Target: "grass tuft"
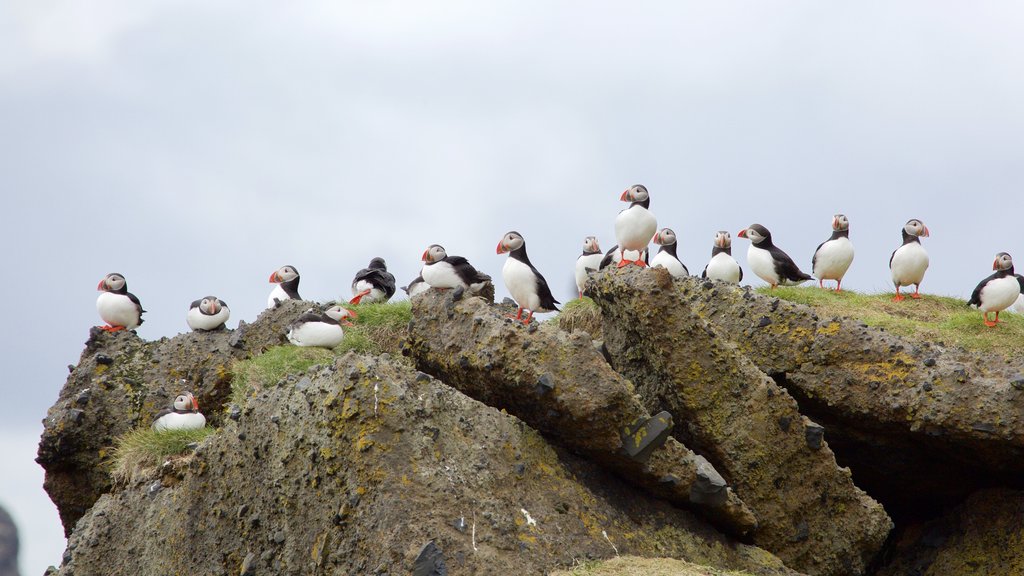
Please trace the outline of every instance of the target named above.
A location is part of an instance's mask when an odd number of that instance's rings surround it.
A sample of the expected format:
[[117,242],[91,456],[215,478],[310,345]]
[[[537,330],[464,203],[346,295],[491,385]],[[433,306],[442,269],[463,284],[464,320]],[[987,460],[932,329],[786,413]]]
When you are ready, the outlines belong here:
[[562,310],[556,318],[560,329],[570,333],[579,330],[587,332],[594,338],[602,338],[602,319],[600,309],[593,300],[587,297],[571,300],[562,306]]
[[249,359],[237,361],[232,370],[233,376],[231,387],[231,402],[243,407],[247,398],[261,389],[274,384],[288,374],[304,372],[315,364],[333,364],[335,355],[328,349],[283,345],[271,348],[259,355]]
[[156,431],[150,428],[137,428],[126,433],[116,439],[111,462],[111,475],[114,483],[130,484],[141,478],[149,478],[166,461],[177,457],[188,458],[185,454],[189,445],[201,441],[214,432],[213,428],[205,427],[200,429]]
[[763,287],[756,290],[762,294],[814,307],[820,317],[841,316],[859,320],[870,326],[879,327],[900,335],[960,346],[968,350],[999,353],[1009,357],[1017,355],[1024,346],[1024,317],[1016,314],[1001,313],[999,327],[989,328],[983,324],[981,312],[968,306],[966,301],[958,298],[924,294],[920,300],[907,299],[901,302],[892,302],[893,293],[866,294],[845,290],[839,293],[814,287],[779,287],[773,290]]
[[378,354],[386,352],[400,356],[400,343],[407,337],[408,325],[412,318],[411,301],[402,300],[397,302],[362,304],[350,306],[358,315],[353,326],[345,327],[345,336],[342,342],[334,351],[342,353],[350,351],[363,353]]

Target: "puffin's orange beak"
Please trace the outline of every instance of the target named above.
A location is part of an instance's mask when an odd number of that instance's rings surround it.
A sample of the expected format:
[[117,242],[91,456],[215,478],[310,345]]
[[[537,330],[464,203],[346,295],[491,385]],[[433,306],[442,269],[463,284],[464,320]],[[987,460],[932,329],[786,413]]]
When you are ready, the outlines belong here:
[[928,226],[924,226],[924,230],[922,236],[927,237],[931,236],[930,235],[929,231],[927,227]]
[[276,271],[270,275],[269,280],[270,283],[277,283],[281,282],[281,279],[277,271]]
[[106,291],[105,286],[105,279],[99,282],[97,288],[98,291]]
[[742,229],[744,230],[739,231],[737,235],[738,237],[743,238],[747,238],[747,229]]
[[622,193],[622,194],[620,198],[621,201],[628,201],[630,200],[629,195],[629,188]]
[[999,260],[998,258],[994,260],[992,269],[995,270],[999,269],[998,268]]
[[660,238],[661,236],[661,232],[659,231],[660,232],[656,232],[651,241],[652,243],[657,244],[661,244]]
[[839,225],[839,221],[837,217],[834,217],[832,222],[832,226],[834,230],[837,230]]
[[193,395],[192,400],[193,410],[198,412],[199,408],[198,401]]
[[429,249],[428,249],[426,250],[425,250],[422,256],[421,260],[426,262],[429,261]]
[[215,300],[211,302],[211,309],[213,314],[217,314],[218,313],[220,308],[219,303]]
[[352,309],[346,308],[346,309],[348,312],[349,316],[350,316],[353,318],[358,318],[358,314]]
[[503,240],[498,243],[496,250],[496,254],[501,254],[507,252],[504,245],[504,240]]

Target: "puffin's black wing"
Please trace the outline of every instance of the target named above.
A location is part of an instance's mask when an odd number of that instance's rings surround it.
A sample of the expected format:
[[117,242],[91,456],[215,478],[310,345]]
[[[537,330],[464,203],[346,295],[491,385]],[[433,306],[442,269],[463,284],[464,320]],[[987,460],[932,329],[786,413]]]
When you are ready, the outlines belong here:
[[527,263],[536,278],[537,292],[540,300],[540,304],[544,309],[558,311],[557,303],[560,304],[553,296],[546,280],[536,268],[531,263]]
[[739,276],[738,281],[742,281],[743,277],[743,272],[742,267],[738,267],[739,269]]
[[814,279],[811,276],[801,271],[792,259],[783,251],[773,245],[769,250],[775,263],[775,270],[780,279],[793,281]]
[[1018,281],[1022,293],[1024,293],[1024,275],[1016,274],[1015,276]]
[[194,300],[190,305],[190,310],[193,309],[198,308],[201,302],[201,300]]
[[614,253],[619,249],[617,244],[610,249],[606,252],[604,257],[601,261],[599,265],[599,270],[605,268],[613,263],[613,257]]
[[226,302],[220,299],[218,299],[218,302],[221,307],[225,307],[225,308],[229,307]]
[[309,322],[324,322],[330,319],[329,318],[321,314],[313,312],[306,312],[301,315],[293,324],[294,325]]
[[[968,305],[981,306],[981,292],[985,286],[999,275],[999,272],[996,272],[983,279],[976,287],[972,293]],[[1017,281],[1020,281],[1019,277]]]
[[170,414],[174,412],[174,410],[169,408],[164,408],[157,413],[153,419],[153,422],[155,422],[164,416]]
[[703,270],[701,274],[701,278],[707,278],[707,265],[706,265]]
[[445,259],[453,268],[458,276],[468,285],[477,284],[491,280],[490,276],[482,273],[470,264],[466,258],[459,256],[447,256]]
[[354,290],[357,283],[364,280],[385,293],[386,299],[390,299],[396,291],[395,279],[393,275],[385,269],[375,268],[365,268],[357,272],[353,280],[352,285]]
[[146,312],[142,307],[140,300],[133,294],[127,291],[126,294],[129,299],[135,306],[138,312],[139,318],[139,324],[141,325],[144,321],[142,318],[142,314]]

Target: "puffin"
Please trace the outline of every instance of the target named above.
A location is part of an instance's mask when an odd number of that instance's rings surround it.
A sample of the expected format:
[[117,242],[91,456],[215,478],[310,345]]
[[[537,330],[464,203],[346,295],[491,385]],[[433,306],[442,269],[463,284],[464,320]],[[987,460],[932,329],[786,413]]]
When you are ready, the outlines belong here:
[[269,282],[277,284],[269,295],[268,299],[267,308],[272,308],[277,306],[281,302],[288,299],[292,299],[301,300],[298,290],[300,280],[300,276],[296,268],[290,265],[284,265],[270,275]]
[[467,289],[471,292],[478,292],[491,278],[475,269],[466,258],[459,256],[449,256],[441,245],[433,244],[426,249],[422,256],[423,265],[420,275],[424,282],[432,287],[441,289],[458,288]]
[[141,325],[143,321],[141,316],[144,312],[139,299],[133,294],[127,291],[127,285],[125,277],[118,273],[109,273],[99,283],[97,289],[102,292],[97,299],[96,304],[97,310],[102,320],[108,324],[100,329],[110,332],[121,330],[131,330]]
[[199,406],[197,401],[191,393],[186,391],[178,395],[173,401],[172,408],[161,410],[156,416],[151,427],[156,431],[179,430],[191,430],[204,428],[207,420],[199,411]]
[[844,214],[835,214],[832,220],[832,234],[829,239],[818,245],[812,257],[812,273],[819,281],[819,287],[824,289],[823,280],[828,279],[837,281],[836,292],[841,291],[841,280],[849,268],[854,258],[854,249],[849,237],[849,220]]
[[419,275],[406,286],[400,287],[407,294],[410,299],[427,291],[431,287],[423,280],[422,275]]
[[[544,312],[557,311],[559,302],[554,298],[545,279],[530,261],[526,251],[525,240],[517,231],[510,231],[505,234],[499,242],[496,249],[497,254],[509,253],[502,270],[502,276],[506,287],[517,304],[518,310],[514,319],[519,320],[524,324],[529,324],[535,312]],[[530,312],[524,319],[522,316],[524,309]]]
[[[989,327],[995,327],[999,321],[999,312],[1014,305],[1020,295],[1024,281],[1015,275],[1011,255],[1005,252],[1001,252],[996,255],[993,265],[995,272],[980,282],[974,290],[969,301],[969,305],[976,307],[982,311],[985,325]],[[988,312],[995,312],[995,320],[990,322]]]
[[344,335],[342,324],[351,325],[347,318],[352,316],[352,311],[345,308],[340,305],[334,305],[325,310],[322,314],[313,312],[306,312],[288,327],[287,338],[292,344],[302,347],[314,347],[333,348],[342,342]]
[[595,271],[601,268],[601,262],[604,257],[601,251],[597,238],[594,236],[587,236],[583,242],[583,250],[581,255],[577,259],[575,266],[575,279],[578,290],[579,297],[583,298],[583,288],[586,280],[590,272]]
[[225,327],[225,323],[229,319],[230,311],[227,304],[223,301],[214,296],[207,296],[201,299],[193,301],[190,306],[187,316],[187,321],[188,325],[192,330],[205,331],[217,330]]
[[747,256],[748,265],[755,274],[769,284],[773,290],[778,285],[798,285],[808,280],[814,280],[811,276],[801,271],[792,259],[782,250],[773,244],[771,234],[764,226],[756,223],[738,232],[738,237],[750,239],[751,243],[748,249]]
[[650,263],[651,268],[660,266],[668,270],[674,278],[679,278],[689,276],[688,268],[677,258],[677,238],[673,230],[669,228],[663,228],[653,235],[652,242],[661,246],[658,252]]
[[387,302],[394,294],[396,290],[395,278],[388,270],[384,259],[380,257],[373,257],[367,267],[357,272],[352,283],[353,298],[349,301],[351,304],[383,302]]
[[716,280],[720,280],[733,283],[739,283],[743,277],[743,270],[731,254],[731,234],[727,231],[717,231],[714,241],[711,259],[702,272],[701,277]]
[[615,220],[615,233],[621,257],[616,266],[620,268],[632,263],[643,268],[648,264],[639,256],[634,260],[627,260],[625,256],[625,250],[645,251],[652,237],[657,230],[657,221],[655,217],[649,210],[650,199],[648,191],[644,185],[636,184],[624,191],[620,197],[621,201],[630,202],[630,206],[618,214]]
[[914,284],[915,290],[911,297],[917,300],[921,297],[919,293],[919,286],[929,265],[928,255],[918,238],[931,236],[928,229],[919,219],[911,219],[904,226],[902,230],[903,244],[892,252],[889,263],[896,294],[892,301],[901,301],[905,298],[900,292],[900,287]]

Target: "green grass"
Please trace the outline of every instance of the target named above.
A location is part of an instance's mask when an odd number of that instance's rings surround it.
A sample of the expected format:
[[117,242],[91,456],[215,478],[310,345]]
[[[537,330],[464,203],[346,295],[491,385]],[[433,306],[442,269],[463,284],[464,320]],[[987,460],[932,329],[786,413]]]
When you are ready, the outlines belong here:
[[588,297],[571,300],[563,305],[561,311],[555,318],[560,329],[570,333],[580,329],[595,338],[601,338],[602,334],[600,309],[594,301]]
[[248,396],[262,388],[272,385],[288,374],[305,372],[310,367],[317,364],[333,364],[335,355],[332,351],[323,348],[301,347],[290,345],[283,345],[271,348],[259,355],[249,359],[236,362],[233,369],[233,377],[231,385],[231,402],[240,406],[244,405]]
[[647,558],[624,556],[604,561],[591,561],[585,562],[570,570],[552,572],[550,576],[748,576],[749,572],[724,570],[690,563],[682,560],[667,558]]
[[353,326],[344,327],[345,336],[342,342],[334,351],[343,353],[349,351],[376,354],[387,352],[399,355],[399,344],[406,337],[408,324],[412,320],[411,303],[408,299],[395,302],[365,304],[350,306],[358,315]]
[[192,430],[170,430],[157,432],[150,427],[133,429],[116,439],[111,461],[111,475],[115,482],[132,483],[135,479],[147,476],[169,459],[183,455],[187,450],[188,445],[201,441],[215,431],[210,427]]
[[865,294],[844,290],[838,293],[816,287],[779,287],[773,290],[763,287],[756,290],[761,294],[811,306],[823,317],[842,316],[859,320],[871,326],[884,328],[898,335],[925,339],[950,345],[957,345],[969,350],[1000,353],[1008,356],[1019,355],[1024,346],[1024,319],[1021,315],[1005,313],[1001,314],[999,327],[989,328],[983,324],[981,312],[968,306],[966,301],[956,298],[924,294],[920,300],[906,299],[901,302],[892,302],[893,293]]

